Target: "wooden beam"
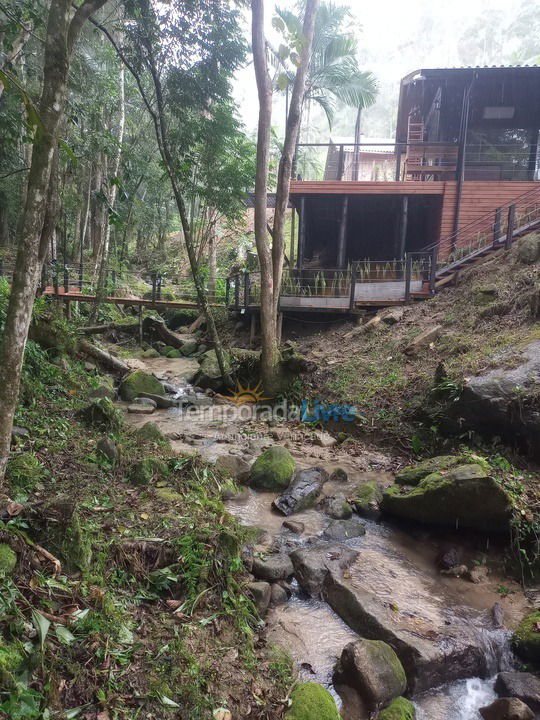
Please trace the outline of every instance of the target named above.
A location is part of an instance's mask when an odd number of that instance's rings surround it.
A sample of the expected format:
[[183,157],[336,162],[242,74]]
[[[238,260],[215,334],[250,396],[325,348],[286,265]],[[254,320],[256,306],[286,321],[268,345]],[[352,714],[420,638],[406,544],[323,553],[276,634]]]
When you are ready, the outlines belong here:
[[338,243],[337,266],[339,268],[345,268],[345,263],[347,231],[348,205],[348,196],[344,194],[342,201],[342,207]]

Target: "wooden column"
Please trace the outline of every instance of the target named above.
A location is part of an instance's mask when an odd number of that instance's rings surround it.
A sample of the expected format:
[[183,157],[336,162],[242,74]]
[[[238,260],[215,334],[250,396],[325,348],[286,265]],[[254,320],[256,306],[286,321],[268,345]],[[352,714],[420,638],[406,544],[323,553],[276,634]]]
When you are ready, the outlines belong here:
[[337,268],[342,268],[345,266],[347,231],[348,205],[348,197],[346,194],[343,198],[339,234],[337,261]]
[[402,204],[400,220],[400,232],[399,255],[398,259],[402,261],[405,255],[408,224],[408,208],[409,198],[405,194],[402,198]]
[[297,266],[299,270],[302,270],[304,260],[305,240],[305,227],[306,223],[305,212],[305,198],[303,195],[300,200],[299,223],[299,232],[298,251]]
[[289,267],[294,267],[295,251],[295,229],[296,211],[293,205],[292,211],[291,222],[290,249],[289,258]]

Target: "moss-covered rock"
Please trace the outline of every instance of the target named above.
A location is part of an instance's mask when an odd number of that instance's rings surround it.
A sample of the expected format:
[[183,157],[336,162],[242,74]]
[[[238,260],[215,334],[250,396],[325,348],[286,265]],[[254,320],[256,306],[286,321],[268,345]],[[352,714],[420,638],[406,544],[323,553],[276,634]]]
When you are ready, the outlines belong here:
[[532,264],[540,260],[540,233],[535,233],[524,238],[517,244],[515,252],[517,255],[519,262],[528,265]]
[[183,356],[179,349],[173,348],[166,353],[166,357],[170,359],[177,359]]
[[522,659],[526,661],[540,664],[540,610],[529,615],[523,619],[514,632],[512,639],[512,646],[515,653]]
[[322,686],[316,683],[310,682],[306,682],[296,686],[291,695],[291,705],[285,716],[285,720],[340,720],[340,716],[333,698],[331,694]]
[[[399,471],[396,476],[396,483],[403,485],[417,485],[423,478],[432,473],[445,471],[457,466],[465,464],[470,461],[466,456],[460,455],[447,455],[443,456],[439,456],[427,459],[415,465],[408,466]],[[475,461],[485,463],[479,458],[475,458]],[[486,465],[486,470],[490,467]]]
[[460,527],[492,532],[507,532],[511,515],[512,501],[504,489],[488,472],[481,464],[473,463],[464,465],[459,465],[447,471],[433,472],[422,479],[416,487],[393,486],[384,492],[381,504],[381,509],[393,515],[428,524],[449,527]]
[[249,476],[249,484],[256,489],[272,491],[283,490],[289,486],[294,470],[295,463],[293,457],[287,449],[280,446],[273,446],[262,453],[252,465]]
[[155,493],[157,497],[164,501],[170,503],[174,503],[181,502],[185,499],[181,494],[170,487],[162,487],[160,488],[156,488]]
[[44,476],[45,470],[34,453],[24,452],[11,458],[8,463],[6,472],[6,476],[10,486],[16,489],[27,491],[33,490],[37,482]]
[[[195,377],[196,384],[203,388],[210,388],[217,391],[224,389],[223,380],[215,351],[212,349],[202,354],[199,359],[200,367]],[[232,370],[231,357],[229,353],[224,353],[224,360],[226,369],[229,373]]]
[[155,479],[164,479],[168,474],[168,468],[166,463],[161,459],[153,457],[147,457],[133,465],[129,474],[130,481],[135,484],[144,486],[148,485]]
[[141,354],[141,358],[151,359],[160,357],[160,353],[157,350],[153,348],[147,348],[149,349],[143,351]]
[[382,490],[376,482],[372,481],[358,485],[356,490],[352,499],[352,503],[357,512],[362,515],[367,515],[378,512],[378,507],[383,495]]
[[119,411],[114,405],[112,401],[107,397],[95,399],[88,405],[78,412],[78,416],[86,423],[103,430],[117,431],[122,426],[123,420]]
[[18,644],[5,642],[0,636],[0,686],[4,690],[14,687],[16,677],[21,670],[24,662],[24,655]]
[[400,697],[396,699],[378,715],[378,720],[415,720],[416,716],[415,708],[410,701],[403,697]]
[[17,558],[16,554],[8,544],[4,543],[0,543],[0,577],[4,577],[11,574],[15,568],[17,562]]
[[127,401],[131,401],[137,397],[141,392],[158,395],[165,396],[165,391],[162,384],[155,376],[140,370],[136,370],[128,375],[124,379],[120,386],[120,396]]
[[140,439],[160,445],[165,445],[169,442],[157,424],[150,421],[135,430],[135,435]]
[[181,354],[186,357],[193,354],[197,351],[198,345],[197,340],[187,340],[182,346],[180,350]]

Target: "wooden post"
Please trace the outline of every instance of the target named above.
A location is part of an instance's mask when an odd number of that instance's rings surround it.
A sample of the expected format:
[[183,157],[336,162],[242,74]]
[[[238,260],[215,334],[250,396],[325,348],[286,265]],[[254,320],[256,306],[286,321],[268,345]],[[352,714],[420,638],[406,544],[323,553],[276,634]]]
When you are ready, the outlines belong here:
[[83,264],[82,259],[79,265],[79,273],[78,286],[80,291],[82,292],[83,286]]
[[156,285],[157,297],[158,300],[161,300],[161,295],[162,277],[161,273],[157,275]]
[[495,210],[495,219],[493,229],[493,245],[495,246],[499,240],[499,236],[501,232],[501,214],[502,212],[500,207]]
[[56,298],[58,298],[59,294],[59,288],[58,271],[58,267],[56,262],[55,261],[53,268],[53,279],[54,293]]
[[71,320],[71,304],[70,300],[66,299],[65,301],[64,299],[64,306],[65,316],[67,320]]
[[401,180],[401,163],[402,147],[400,144],[396,146],[396,162],[395,177],[395,181],[398,182]]
[[305,242],[305,230],[306,226],[305,207],[305,198],[303,195],[300,200],[299,225],[299,234],[298,249],[297,268],[301,271],[303,267],[304,258]]
[[155,272],[151,274],[152,284],[152,303],[155,303],[156,297],[156,288],[157,276]]
[[143,306],[141,305],[139,306],[138,321],[139,344],[142,348],[143,340]]
[[339,151],[338,161],[337,180],[341,181],[343,180],[345,160],[344,155],[344,145],[341,143]]
[[112,272],[112,280],[113,292],[114,292],[116,285],[116,270],[113,269]]
[[405,287],[405,303],[408,304],[410,303],[410,288],[411,284],[412,264],[412,256],[409,252],[406,255]]
[[235,302],[234,306],[237,311],[239,309],[240,301],[240,276],[238,273],[235,277]]
[[438,245],[433,248],[431,257],[431,261],[430,284],[430,291],[433,295],[435,292],[436,273],[437,269],[438,251],[439,250]]
[[230,292],[230,278],[228,277],[226,278],[225,299],[225,306],[227,307],[229,306]]
[[341,268],[345,267],[346,243],[348,208],[348,202],[349,198],[346,194],[343,198],[342,205],[341,219],[340,223],[338,244],[337,267]]
[[244,276],[244,304],[245,308],[247,308],[249,304],[250,298],[250,286],[251,288],[250,274],[246,272]]
[[507,230],[505,245],[505,249],[510,249],[512,245],[515,226],[515,219],[516,205],[512,204],[509,209],[508,213]]
[[64,281],[63,279],[64,285],[64,293],[67,294],[69,293],[69,270],[67,266],[68,265],[64,265],[63,276],[64,274]]
[[350,309],[351,313],[354,309],[355,303],[355,295],[357,272],[357,262],[353,262],[351,268],[350,291]]
[[295,249],[295,229],[296,211],[293,205],[292,209],[291,224],[290,246],[289,261],[289,267],[294,267]]
[[402,196],[402,209],[400,223],[400,235],[399,258],[401,260],[405,258],[406,242],[408,226],[408,203],[409,199],[407,195]]

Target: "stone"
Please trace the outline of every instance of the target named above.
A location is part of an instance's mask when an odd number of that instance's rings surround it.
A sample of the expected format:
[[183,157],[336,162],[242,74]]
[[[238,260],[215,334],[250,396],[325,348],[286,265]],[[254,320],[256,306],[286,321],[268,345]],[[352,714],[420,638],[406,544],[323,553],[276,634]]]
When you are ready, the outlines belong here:
[[404,354],[411,356],[418,354],[418,352],[426,348],[440,337],[443,329],[441,325],[436,325],[427,329],[414,338],[410,344],[404,349]]
[[285,588],[274,582],[271,587],[271,594],[270,605],[275,607],[279,605],[284,604],[289,600],[289,596]]
[[323,530],[323,537],[325,540],[341,542],[363,536],[366,532],[365,525],[362,523],[355,520],[334,520]]
[[120,396],[123,400],[132,401],[142,393],[146,393],[163,396],[165,395],[165,391],[161,382],[156,377],[141,370],[136,370],[125,377],[122,381],[119,388]]
[[406,485],[415,486],[425,477],[435,472],[445,471],[457,466],[465,464],[470,461],[466,456],[460,455],[447,455],[443,456],[438,456],[427,459],[414,465],[404,467],[396,475],[395,482],[401,485]]
[[533,712],[540,713],[540,677],[534,674],[525,672],[501,672],[497,677],[494,688],[496,693],[501,697],[510,697],[517,698],[530,707]]
[[156,407],[162,409],[169,409],[178,406],[178,401],[168,397],[151,393],[140,392],[138,397],[148,399],[154,402]]
[[410,701],[403,697],[399,697],[394,700],[384,709],[378,714],[378,720],[415,720],[416,716],[416,712],[414,706]]
[[334,519],[349,519],[352,515],[352,510],[345,497],[343,494],[337,494],[333,496],[325,499],[323,505],[325,514]]
[[15,440],[25,440],[30,438],[30,433],[28,429],[13,425],[11,431],[11,438],[12,442]]
[[112,401],[116,400],[117,396],[117,392],[114,388],[107,385],[102,384],[95,388],[94,388],[89,392],[88,397],[92,399],[107,398]]
[[273,508],[284,515],[288,516],[311,507],[315,504],[324,484],[328,479],[328,474],[321,466],[312,468],[296,471],[290,484],[283,494],[274,500],[272,504]]
[[276,582],[279,580],[285,580],[292,576],[294,572],[294,568],[290,559],[286,554],[273,554],[264,558],[254,557],[253,561],[252,570],[253,575],[258,579],[270,582]]
[[343,545],[335,544],[320,543],[295,550],[289,556],[292,562],[295,576],[303,590],[312,597],[318,597],[321,593],[325,581],[332,568],[338,573],[342,573],[358,558],[358,553],[354,550]]
[[368,710],[373,711],[402,695],[407,687],[407,681],[404,669],[398,657],[392,647],[383,641],[362,639],[349,643],[343,650],[334,677],[335,683],[353,688],[358,694]]
[[328,448],[332,447],[337,444],[337,440],[333,436],[326,432],[322,431],[315,431],[314,436],[314,444],[315,444],[321,447]]
[[460,564],[451,567],[447,569],[441,569],[441,575],[449,576],[458,578],[468,576],[469,572],[469,568],[464,564]]
[[382,321],[388,325],[393,325],[399,323],[403,318],[404,312],[404,308],[397,306],[399,307],[393,307],[387,308],[383,310],[378,313]]
[[469,571],[468,575],[468,579],[472,582],[476,584],[484,583],[488,580],[489,570],[486,566],[482,565],[476,565]]
[[202,408],[206,407],[210,407],[214,404],[212,398],[204,394],[198,394],[194,395],[189,395],[189,404],[193,406]]
[[108,458],[111,463],[116,463],[118,459],[118,451],[117,447],[115,443],[111,438],[107,437],[103,437],[98,440],[97,446],[97,450],[101,453]]
[[147,359],[151,359],[160,357],[160,354],[156,349],[152,348],[148,348],[148,349],[143,351],[141,354],[141,358]]
[[219,455],[216,461],[216,467],[220,469],[228,472],[236,479],[242,481],[246,479],[249,473],[250,467],[250,463],[239,456],[235,455]]
[[152,409],[156,409],[157,405],[157,404],[152,398],[137,396],[132,402],[132,404],[138,404],[148,406],[154,408]]
[[295,534],[303,534],[305,527],[304,523],[296,521],[290,520],[285,520],[282,525],[286,529],[290,531]]
[[150,421],[145,423],[142,427],[138,428],[134,431],[137,436],[142,439],[151,442],[158,444],[167,444],[168,441],[156,423]]
[[442,570],[448,570],[462,563],[463,551],[460,547],[451,547],[441,550],[438,555],[436,561],[437,566]]
[[[215,351],[212,349],[202,354],[199,359],[200,366],[196,376],[196,383],[203,388],[210,388],[216,391],[220,391],[225,389],[221,373]],[[224,360],[227,371],[231,372],[231,358],[229,353],[224,353]]]
[[167,344],[162,341],[156,341],[152,343],[152,348],[156,350],[159,354],[160,356],[165,354],[170,348],[170,347],[166,345]]
[[484,720],[534,720],[534,714],[528,706],[520,700],[515,698],[500,698],[489,705],[479,709],[480,714]]
[[535,663],[540,663],[540,611],[536,611],[525,617],[519,624],[515,630],[512,637],[512,647],[514,651],[519,658],[525,661]]
[[177,359],[183,356],[180,349],[174,348],[172,348],[167,351],[166,356],[169,359]]
[[266,612],[269,606],[271,598],[271,585],[267,582],[258,581],[258,582],[248,582],[245,587],[260,615],[263,616]]
[[377,518],[380,514],[380,504],[383,494],[382,490],[377,483],[373,481],[369,481],[359,485],[351,499],[352,504],[357,513],[365,517],[372,517]]
[[334,699],[330,693],[321,685],[311,682],[297,684],[291,694],[291,705],[285,715],[285,720],[340,720],[340,716]]
[[162,500],[170,504],[175,504],[184,501],[184,496],[170,487],[161,487],[155,489],[155,495]]
[[130,404],[127,409],[128,413],[137,414],[151,414],[155,411],[155,407],[152,405],[134,404]]
[[527,236],[519,241],[515,247],[515,253],[520,263],[527,265],[534,264],[540,260],[540,233],[536,233]]
[[504,616],[505,618],[504,610],[500,603],[494,603],[491,609],[491,614],[493,622],[494,627],[498,629],[504,627]]
[[348,474],[343,468],[339,467],[334,469],[330,475],[329,481],[334,482],[342,482],[344,483],[348,481]]
[[167,465],[164,461],[154,457],[147,457],[135,463],[131,469],[129,475],[129,480],[134,484],[144,486],[149,485],[155,479],[162,479],[168,475],[168,469]]
[[186,357],[194,354],[197,350],[198,344],[196,340],[189,340],[184,343],[180,349],[181,354]]
[[77,416],[81,418],[86,423],[105,430],[117,431],[123,423],[119,412],[112,402],[109,398],[99,398],[94,400],[85,407],[77,412]]
[[10,575],[11,575],[15,568],[17,563],[17,555],[7,543],[0,543],[0,577]]
[[461,465],[445,472],[434,472],[423,478],[416,487],[393,486],[384,492],[381,507],[384,512],[411,520],[428,524],[454,528],[458,527],[497,533],[508,532],[512,505],[510,497],[499,483],[489,475],[489,471],[479,464],[472,463],[467,465]]
[[284,490],[289,486],[294,470],[294,460],[289,451],[282,447],[278,446],[273,446],[261,453],[250,468],[249,483],[253,488],[261,490],[274,491]]

